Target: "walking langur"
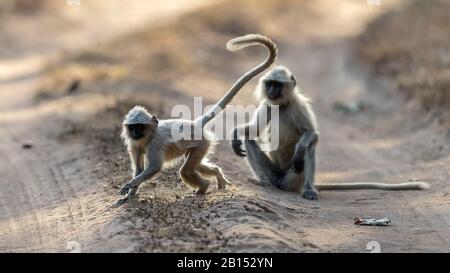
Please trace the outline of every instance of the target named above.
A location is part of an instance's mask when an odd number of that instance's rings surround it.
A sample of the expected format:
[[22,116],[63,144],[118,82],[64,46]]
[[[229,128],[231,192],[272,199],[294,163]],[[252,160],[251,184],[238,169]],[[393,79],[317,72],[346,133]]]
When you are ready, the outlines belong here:
[[[315,171],[315,151],[319,138],[315,115],[312,109],[308,98],[303,95],[297,87],[296,79],[288,69],[282,66],[277,66],[265,74],[260,80],[256,92],[261,101],[256,113],[256,117],[250,123],[237,127],[233,130],[232,147],[237,156],[247,156],[247,160],[253,172],[261,183],[275,186],[280,189],[301,192],[303,197],[310,200],[318,199],[318,190],[363,189],[404,190],[427,189],[429,185],[423,182],[415,182],[392,184],[372,182],[350,183],[338,183],[314,185]],[[266,130],[271,130],[271,118],[269,108],[274,105],[279,105],[279,145],[278,149],[271,151],[267,154],[261,150],[256,141],[249,139],[249,132],[256,132],[258,137]],[[267,122],[261,126],[258,118],[264,114],[267,118]],[[244,141],[245,153],[242,149],[242,141],[238,138],[244,134]]]
[[[150,114],[142,106],[137,106],[130,110],[124,119],[123,124],[122,137],[128,148],[129,155],[131,159],[133,172],[133,179],[122,187],[119,193],[126,196],[115,203],[119,205],[136,195],[139,187],[142,182],[155,176],[162,168],[165,163],[184,156],[185,161],[179,171],[181,179],[189,185],[197,189],[197,194],[205,194],[210,182],[204,177],[216,177],[219,189],[231,184],[224,176],[220,168],[208,162],[206,158],[214,144],[209,138],[210,133],[203,127],[210,121],[224,108],[247,82],[271,66],[277,57],[277,47],[269,38],[256,34],[250,34],[230,40],[227,44],[227,50],[234,51],[253,45],[260,45],[266,47],[269,53],[265,61],[240,77],[220,101],[206,113],[194,121],[181,119],[158,120],[155,116]],[[199,129],[201,133],[199,139],[194,138]],[[181,138],[173,136],[174,129]]]

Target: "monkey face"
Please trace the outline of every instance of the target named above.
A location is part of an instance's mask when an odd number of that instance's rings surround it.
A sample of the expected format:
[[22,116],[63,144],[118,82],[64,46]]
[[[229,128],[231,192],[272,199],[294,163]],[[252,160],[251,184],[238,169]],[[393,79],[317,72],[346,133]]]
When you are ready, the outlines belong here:
[[145,135],[147,130],[147,126],[144,124],[129,124],[131,125],[127,125],[127,131],[130,138],[134,140],[138,140],[142,139]]
[[282,96],[283,84],[284,83],[274,80],[265,80],[264,83],[266,95],[270,100],[275,100],[281,97]]

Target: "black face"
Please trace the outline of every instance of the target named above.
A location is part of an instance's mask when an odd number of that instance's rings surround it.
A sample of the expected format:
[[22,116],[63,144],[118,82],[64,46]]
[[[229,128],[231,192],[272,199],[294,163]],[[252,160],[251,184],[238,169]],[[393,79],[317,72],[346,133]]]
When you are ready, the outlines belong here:
[[270,100],[274,100],[282,96],[283,83],[278,81],[270,80],[264,82],[265,86],[266,95]]
[[127,125],[128,133],[130,137],[134,140],[138,140],[144,137],[145,136],[146,126],[143,124],[130,124],[132,125]]

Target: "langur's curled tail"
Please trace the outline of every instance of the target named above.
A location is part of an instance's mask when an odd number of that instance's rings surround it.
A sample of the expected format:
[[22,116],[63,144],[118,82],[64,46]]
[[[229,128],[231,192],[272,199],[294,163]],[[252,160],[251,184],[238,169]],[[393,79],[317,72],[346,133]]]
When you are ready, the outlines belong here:
[[369,189],[390,190],[424,190],[430,187],[428,183],[422,182],[411,182],[391,184],[387,183],[367,182],[356,182],[354,183],[338,183],[316,184],[315,187],[319,190],[344,190],[365,189]]
[[258,45],[266,47],[268,50],[269,54],[265,61],[243,75],[237,80],[221,100],[205,114],[201,117],[195,120],[196,124],[201,125],[202,128],[227,106],[242,87],[253,78],[271,66],[276,61],[278,49],[275,43],[267,37],[259,34],[246,34],[248,35],[241,36],[228,41],[227,48],[230,51],[236,51],[251,46]]

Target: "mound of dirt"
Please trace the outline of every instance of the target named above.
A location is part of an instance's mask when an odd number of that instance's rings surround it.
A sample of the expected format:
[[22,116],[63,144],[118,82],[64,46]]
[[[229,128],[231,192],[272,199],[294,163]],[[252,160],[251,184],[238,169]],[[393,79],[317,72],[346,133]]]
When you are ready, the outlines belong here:
[[[128,230],[128,234],[133,236],[139,242],[138,247],[135,251],[157,252],[186,251],[219,251],[224,248],[231,236],[224,237],[208,220],[220,218],[218,211],[225,201],[233,197],[232,193],[223,192],[210,197],[198,198],[193,190],[182,184],[177,172],[177,168],[170,168],[163,171],[160,176],[153,180],[150,184],[144,183],[140,190],[139,199],[132,202],[127,208],[128,212],[121,221]],[[58,139],[63,144],[74,142],[81,142],[94,148],[99,159],[102,158],[96,166],[96,176],[110,183],[105,185],[111,194],[116,194],[121,185],[131,178],[130,163],[126,150],[119,137],[121,129],[121,120],[131,107],[137,104],[137,101],[127,100],[118,100],[114,104],[91,116],[86,116],[81,120],[66,119]],[[158,109],[158,106],[143,105],[149,109]],[[157,116],[164,117],[164,112],[156,111]]]

